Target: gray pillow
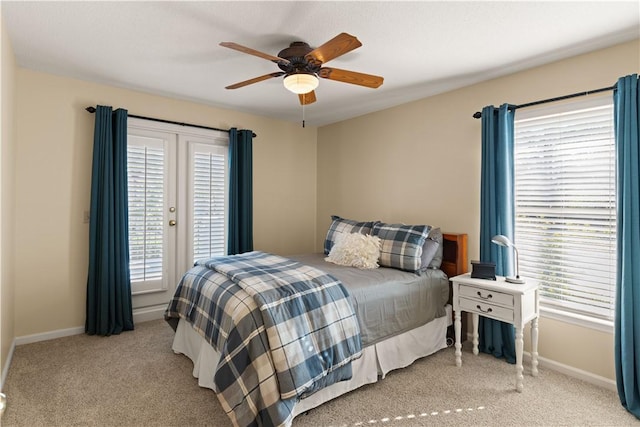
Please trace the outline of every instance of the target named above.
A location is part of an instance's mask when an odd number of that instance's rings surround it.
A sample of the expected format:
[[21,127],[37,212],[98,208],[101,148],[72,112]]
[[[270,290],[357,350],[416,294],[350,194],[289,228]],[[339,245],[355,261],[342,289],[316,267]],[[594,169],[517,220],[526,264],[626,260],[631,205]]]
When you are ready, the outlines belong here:
[[441,265],[443,257],[443,237],[440,227],[432,228],[431,229],[423,246],[421,258],[421,270],[430,269],[439,269]]

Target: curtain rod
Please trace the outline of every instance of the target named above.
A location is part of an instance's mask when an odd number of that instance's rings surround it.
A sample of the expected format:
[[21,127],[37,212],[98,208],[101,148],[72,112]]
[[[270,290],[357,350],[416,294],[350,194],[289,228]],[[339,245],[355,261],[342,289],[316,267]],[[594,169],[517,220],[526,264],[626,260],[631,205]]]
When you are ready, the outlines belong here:
[[[585,96],[596,93],[612,90],[616,88],[615,84],[614,86],[597,89],[588,91],[571,94],[553,98],[542,100],[530,102],[525,104],[517,105],[510,105],[509,108],[514,110],[519,108],[523,108],[546,103],[554,102],[581,96]],[[478,119],[482,117],[482,112],[475,112],[473,115],[474,118]]]
[[[183,126],[188,126],[203,129],[219,131],[225,132],[229,133],[229,129],[222,129],[218,128],[179,122],[167,120],[129,114],[128,113],[128,117],[141,119],[153,121],[162,123],[173,124]],[[85,110],[91,113],[95,113],[96,108],[92,106],[85,108]],[[258,136],[254,133],[252,133],[253,137],[254,138]]]

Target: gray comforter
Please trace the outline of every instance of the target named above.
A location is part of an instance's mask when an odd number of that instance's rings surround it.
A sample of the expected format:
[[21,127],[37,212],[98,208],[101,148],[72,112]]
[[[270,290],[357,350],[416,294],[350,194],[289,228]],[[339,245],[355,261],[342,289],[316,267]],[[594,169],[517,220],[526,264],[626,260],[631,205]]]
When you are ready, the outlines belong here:
[[370,345],[387,338],[423,325],[434,319],[446,315],[445,306],[449,297],[449,285],[447,276],[441,270],[429,269],[419,275],[390,268],[380,268],[372,270],[364,270],[336,265],[325,261],[325,254],[312,254],[296,255],[288,257],[307,265],[313,266],[326,272],[341,281],[348,291],[354,306],[359,323],[363,346]]

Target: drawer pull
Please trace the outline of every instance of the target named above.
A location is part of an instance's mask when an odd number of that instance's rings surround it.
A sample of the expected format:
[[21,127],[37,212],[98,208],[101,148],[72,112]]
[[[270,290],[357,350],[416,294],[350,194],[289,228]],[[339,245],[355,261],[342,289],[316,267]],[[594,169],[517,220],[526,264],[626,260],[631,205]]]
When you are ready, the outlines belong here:
[[492,298],[492,294],[488,294],[486,297],[482,295],[482,294],[479,290],[477,293],[478,297],[480,297],[482,299],[488,300]]
[[490,313],[492,312],[492,308],[491,307],[486,310],[483,310],[481,306],[479,305],[477,305],[476,308],[480,311],[484,313]]

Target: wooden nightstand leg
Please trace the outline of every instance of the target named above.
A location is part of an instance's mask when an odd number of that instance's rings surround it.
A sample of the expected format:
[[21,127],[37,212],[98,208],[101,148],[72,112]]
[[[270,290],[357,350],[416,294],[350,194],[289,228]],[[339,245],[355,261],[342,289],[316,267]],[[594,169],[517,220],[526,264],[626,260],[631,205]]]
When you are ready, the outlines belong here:
[[532,357],[531,362],[532,366],[531,367],[531,372],[534,377],[538,376],[538,318],[534,318],[531,323],[531,341],[532,345],[531,354]]
[[522,326],[516,326],[515,333],[516,360],[516,390],[521,393],[523,389],[523,363],[522,359],[523,349],[523,330]]
[[455,341],[455,348],[456,366],[459,367],[462,365],[461,354],[462,356],[461,350],[462,346],[461,341],[461,312],[457,310],[454,314],[454,319]]
[[478,356],[479,352],[478,346],[479,344],[479,335],[478,331],[479,327],[479,315],[474,313],[472,314],[473,332],[473,338],[472,336],[473,344],[473,354]]

